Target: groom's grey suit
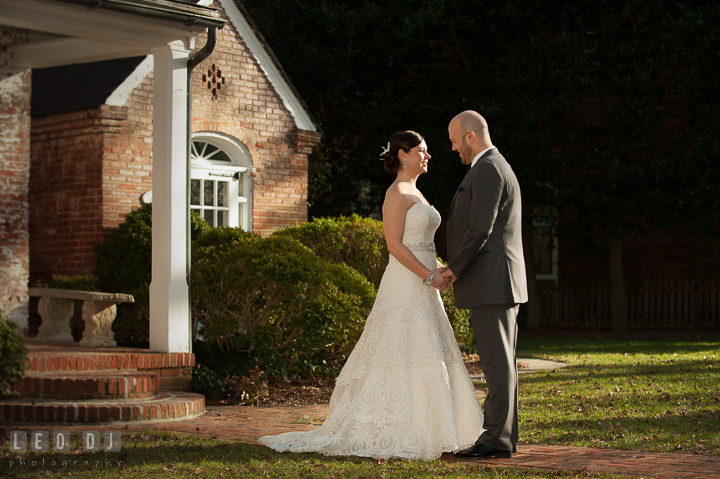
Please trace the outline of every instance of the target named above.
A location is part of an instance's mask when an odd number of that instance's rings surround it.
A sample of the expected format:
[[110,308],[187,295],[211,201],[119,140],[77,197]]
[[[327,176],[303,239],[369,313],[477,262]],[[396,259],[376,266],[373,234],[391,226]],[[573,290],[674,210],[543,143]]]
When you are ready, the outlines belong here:
[[479,354],[488,389],[488,395],[484,403],[484,430],[478,442],[500,450],[509,451],[517,448],[517,372],[515,350],[517,331],[516,320],[519,304],[527,302],[527,284],[522,246],[520,188],[512,168],[496,148],[490,148],[476,163],[466,175],[456,193],[451,206],[447,223],[448,266],[457,279],[453,285],[456,304],[458,308],[469,309]]

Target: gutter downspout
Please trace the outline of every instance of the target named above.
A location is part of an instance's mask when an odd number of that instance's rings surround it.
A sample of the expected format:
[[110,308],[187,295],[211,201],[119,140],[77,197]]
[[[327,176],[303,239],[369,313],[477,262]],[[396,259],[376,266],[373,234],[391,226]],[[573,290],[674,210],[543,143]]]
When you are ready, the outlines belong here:
[[208,28],[207,40],[204,47],[190,56],[187,61],[187,125],[186,129],[187,139],[186,172],[186,241],[186,280],[188,287],[188,299],[189,323],[190,353],[192,353],[192,313],[191,290],[191,220],[190,216],[191,188],[191,161],[192,141],[191,134],[192,112],[191,102],[192,98],[192,83],[191,78],[193,69],[213,52],[217,44],[218,37],[217,32],[218,28],[213,26]]

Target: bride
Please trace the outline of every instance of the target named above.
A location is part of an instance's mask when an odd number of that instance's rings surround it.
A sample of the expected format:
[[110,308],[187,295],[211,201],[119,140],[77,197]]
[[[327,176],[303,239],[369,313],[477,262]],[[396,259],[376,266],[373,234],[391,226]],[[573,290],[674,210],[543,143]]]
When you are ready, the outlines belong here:
[[260,438],[260,442],[278,451],[319,452],[328,455],[348,455],[387,458],[436,459],[444,452],[455,451],[473,444],[482,430],[483,419],[482,412],[443,306],[438,290],[448,287],[440,273],[443,267],[435,257],[434,234],[440,223],[440,215],[425,199],[415,185],[419,175],[427,172],[430,157],[423,136],[411,130],[394,134],[382,155],[386,171],[397,174],[397,178],[387,191],[383,207],[383,229],[391,256],[379,287],[375,303],[359,340],[337,379],[330,403],[328,417],[322,426],[310,431],[288,433]]

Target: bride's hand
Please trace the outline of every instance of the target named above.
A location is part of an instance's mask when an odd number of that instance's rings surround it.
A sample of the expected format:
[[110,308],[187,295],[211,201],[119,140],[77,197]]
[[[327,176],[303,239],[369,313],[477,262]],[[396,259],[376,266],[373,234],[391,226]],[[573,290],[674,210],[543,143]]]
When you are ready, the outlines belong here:
[[446,277],[442,274],[446,268],[442,267],[435,270],[435,279],[432,286],[441,291],[445,291],[449,289],[448,281]]

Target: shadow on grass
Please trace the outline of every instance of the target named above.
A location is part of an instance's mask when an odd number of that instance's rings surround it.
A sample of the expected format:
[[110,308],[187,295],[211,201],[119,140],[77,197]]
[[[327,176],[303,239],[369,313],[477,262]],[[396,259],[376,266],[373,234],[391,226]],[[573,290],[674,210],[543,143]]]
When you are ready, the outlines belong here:
[[202,470],[206,473],[240,465],[260,468],[261,464],[275,463],[279,460],[304,464],[308,461],[338,462],[372,462],[372,459],[354,458],[330,458],[317,454],[281,454],[263,446],[240,441],[230,441],[200,438],[178,434],[150,432],[146,434],[122,434],[122,449],[118,452],[85,452],[80,449],[80,437],[71,436],[71,452],[54,453],[51,446],[48,452],[27,452],[20,454],[10,453],[7,443],[0,450],[0,477],[33,477],[56,473],[66,476],[71,473],[73,477],[117,477],[112,474],[140,473],[139,477],[148,473],[197,473]]
[[[554,383],[572,381],[586,381],[592,379],[602,380],[640,377],[664,379],[675,377],[680,381],[684,380],[683,376],[690,374],[701,375],[707,375],[709,380],[718,376],[718,369],[708,370],[708,363],[702,360],[693,361],[689,360],[676,360],[667,364],[621,364],[617,363],[601,364],[588,363],[571,365],[558,370],[552,370],[545,372],[537,372],[520,376],[519,381],[524,384],[533,384]],[[562,376],[558,375],[561,370]]]

